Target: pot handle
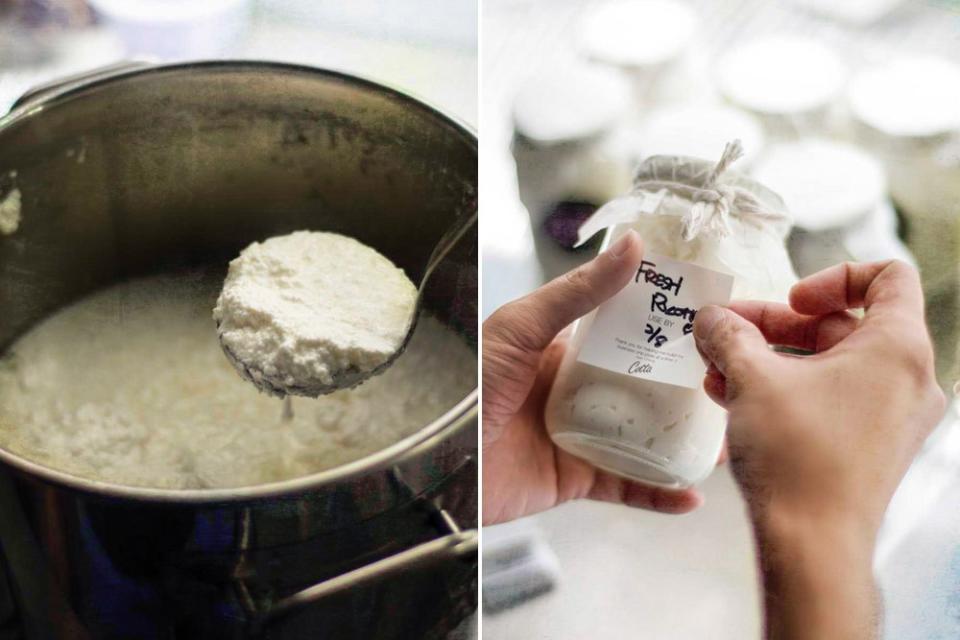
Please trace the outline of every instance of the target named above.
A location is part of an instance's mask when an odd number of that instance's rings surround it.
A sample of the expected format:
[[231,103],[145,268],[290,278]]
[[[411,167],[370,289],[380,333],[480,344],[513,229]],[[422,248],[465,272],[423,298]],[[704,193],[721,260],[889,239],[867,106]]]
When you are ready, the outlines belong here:
[[458,560],[477,552],[479,545],[479,534],[476,529],[456,531],[346,573],[316,584],[284,598],[275,603],[264,615],[262,623],[282,616],[296,609],[348,589],[374,582],[392,575],[415,568],[425,567],[448,560]]
[[33,86],[17,99],[10,108],[11,112],[48,96],[70,85],[82,82],[84,83],[96,80],[103,79],[116,75],[153,66],[154,63],[143,60],[128,60],[96,68],[82,72],[58,78],[49,82]]
[[[371,584],[393,575],[414,569],[428,567],[444,562],[462,560],[477,552],[479,548],[479,531],[475,529],[462,529],[450,513],[434,500],[423,500],[423,505],[430,514],[441,536],[343,574],[325,580],[278,600],[254,618],[252,630],[263,630],[267,624],[299,608],[319,601],[348,589]],[[397,470],[393,469],[393,477],[399,488],[412,498],[415,494]]]

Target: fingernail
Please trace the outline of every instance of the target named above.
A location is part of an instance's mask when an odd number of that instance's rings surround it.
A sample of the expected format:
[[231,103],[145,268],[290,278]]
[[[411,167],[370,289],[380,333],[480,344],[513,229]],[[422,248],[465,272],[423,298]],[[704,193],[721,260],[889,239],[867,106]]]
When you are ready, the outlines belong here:
[[606,253],[613,258],[618,258],[625,254],[632,242],[632,238],[636,233],[632,230],[628,230],[627,233],[620,238],[607,249]]
[[694,323],[694,336],[698,339],[703,339],[710,335],[712,330],[723,318],[724,312],[720,307],[713,305],[708,305],[696,312]]

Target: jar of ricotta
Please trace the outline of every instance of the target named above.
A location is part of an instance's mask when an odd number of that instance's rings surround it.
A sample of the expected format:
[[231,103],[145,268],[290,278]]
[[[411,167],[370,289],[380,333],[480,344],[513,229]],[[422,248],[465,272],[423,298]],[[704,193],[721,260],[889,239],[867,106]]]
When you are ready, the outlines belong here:
[[[581,227],[580,241],[605,228],[604,248],[632,228],[645,240],[645,260],[654,255],[733,277],[731,297],[783,301],[796,279],[783,242],[791,223],[780,197],[751,179],[725,170],[742,153],[738,142],[728,145],[719,163],[676,156],[654,156],[640,164],[631,193],[607,203]],[[694,353],[693,385],[668,384],[643,377],[642,367],[616,370],[584,363],[581,352],[592,334],[598,314],[611,304],[612,300],[579,320],[550,392],[545,414],[547,428],[555,444],[605,470],[652,485],[674,488],[688,487],[705,479],[714,467],[723,444],[726,413],[702,391],[703,364]],[[696,310],[686,308],[683,319],[691,322]]]

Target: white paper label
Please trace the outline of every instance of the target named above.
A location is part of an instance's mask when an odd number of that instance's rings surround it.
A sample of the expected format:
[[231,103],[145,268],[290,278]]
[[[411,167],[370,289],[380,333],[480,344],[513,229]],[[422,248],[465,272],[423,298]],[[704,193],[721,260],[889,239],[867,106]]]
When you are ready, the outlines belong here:
[[581,349],[578,360],[584,363],[635,377],[696,389],[700,388],[706,368],[696,349],[692,332],[694,315],[703,305],[729,303],[734,276],[652,254],[647,254],[631,283],[600,307]]

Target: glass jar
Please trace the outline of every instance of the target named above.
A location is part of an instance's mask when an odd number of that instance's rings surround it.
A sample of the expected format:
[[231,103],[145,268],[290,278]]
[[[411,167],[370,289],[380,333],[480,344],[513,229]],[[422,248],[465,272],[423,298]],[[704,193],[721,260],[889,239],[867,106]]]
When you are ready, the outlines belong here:
[[[719,164],[672,156],[656,156],[641,163],[631,193],[602,207],[583,227],[581,241],[601,229],[606,229],[603,249],[632,228],[645,239],[645,251],[734,275],[733,297],[785,301],[789,290],[796,279],[783,243],[791,223],[780,198],[757,182],[724,169],[739,153],[739,144],[728,147]],[[595,319],[596,310],[578,321],[550,393],[545,412],[546,426],[554,442],[563,449],[607,471],[652,485],[675,488],[692,486],[706,478],[715,465],[724,440],[725,414],[702,390],[656,382],[579,362],[580,351]]]

